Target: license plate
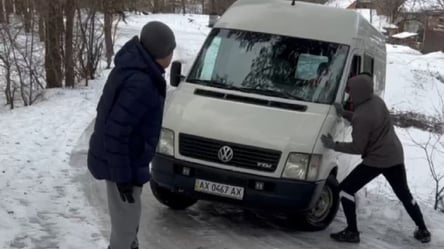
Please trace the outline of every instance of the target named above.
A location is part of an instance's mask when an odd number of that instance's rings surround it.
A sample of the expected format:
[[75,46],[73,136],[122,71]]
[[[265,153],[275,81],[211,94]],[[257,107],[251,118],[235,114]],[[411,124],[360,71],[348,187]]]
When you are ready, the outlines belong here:
[[214,195],[231,198],[233,199],[242,200],[244,195],[244,188],[242,187],[235,186],[218,183],[199,179],[196,179],[195,184],[195,191],[201,192]]

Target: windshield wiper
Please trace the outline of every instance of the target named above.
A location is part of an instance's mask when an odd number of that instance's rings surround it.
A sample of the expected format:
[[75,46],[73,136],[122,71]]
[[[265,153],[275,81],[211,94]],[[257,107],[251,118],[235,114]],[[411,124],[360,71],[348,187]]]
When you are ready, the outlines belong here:
[[195,83],[201,83],[207,86],[210,86],[224,89],[231,90],[235,90],[243,92],[248,92],[249,89],[243,88],[238,87],[214,81],[209,80],[195,79],[190,79],[192,80],[188,80],[188,82]]
[[248,89],[249,92],[261,94],[274,97],[281,97],[289,99],[296,100],[305,101],[305,99],[291,94],[286,92],[282,92],[266,89]]
[[264,89],[244,88],[226,84],[214,81],[209,80],[195,79],[191,79],[187,81],[193,83],[200,83],[205,85],[229,90],[239,91],[247,93],[252,93],[265,95],[275,97],[287,98],[287,99],[304,101],[306,100],[302,98],[291,94],[290,93],[274,91],[275,90]]

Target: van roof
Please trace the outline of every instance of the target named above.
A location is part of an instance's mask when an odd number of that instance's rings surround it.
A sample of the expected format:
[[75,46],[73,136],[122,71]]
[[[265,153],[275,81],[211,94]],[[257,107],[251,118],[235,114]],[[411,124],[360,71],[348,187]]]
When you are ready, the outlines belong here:
[[294,6],[291,5],[291,0],[238,0],[227,10],[216,24],[215,28],[225,28],[276,34],[295,37],[345,44],[352,44],[354,38],[359,38],[376,40],[384,42],[384,37],[360,14],[355,11],[325,6],[325,5],[305,3],[296,1]]

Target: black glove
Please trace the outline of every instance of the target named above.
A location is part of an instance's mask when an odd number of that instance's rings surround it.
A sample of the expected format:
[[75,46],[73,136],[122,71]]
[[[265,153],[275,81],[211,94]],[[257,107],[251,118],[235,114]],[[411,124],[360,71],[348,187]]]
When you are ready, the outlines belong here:
[[122,201],[130,203],[134,203],[135,201],[133,195],[133,184],[129,183],[116,183],[117,187],[121,197]]
[[325,147],[329,149],[334,149],[336,145],[336,143],[335,143],[331,134],[328,134],[328,136],[324,135],[321,136],[321,140]]
[[342,105],[343,104],[335,103],[334,106],[336,110],[338,116],[343,117],[344,111],[344,109]]

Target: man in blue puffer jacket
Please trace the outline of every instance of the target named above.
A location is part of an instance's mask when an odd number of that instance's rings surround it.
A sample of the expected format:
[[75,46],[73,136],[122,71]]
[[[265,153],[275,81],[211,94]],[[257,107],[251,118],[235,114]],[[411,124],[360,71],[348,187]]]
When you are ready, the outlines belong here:
[[170,65],[176,44],[174,34],[168,26],[160,22],[149,22],[143,28],[139,38],[135,36],[123,46],[115,57],[115,67],[110,74],[106,83],[97,108],[97,116],[94,131],[91,137],[88,155],[88,167],[92,175],[99,180],[106,180],[109,211],[111,219],[111,226],[110,249],[133,249],[138,248],[137,233],[141,212],[141,197],[142,186],[149,181],[149,164],[153,158],[160,135],[166,91],[166,83],[164,77],[165,69]]

